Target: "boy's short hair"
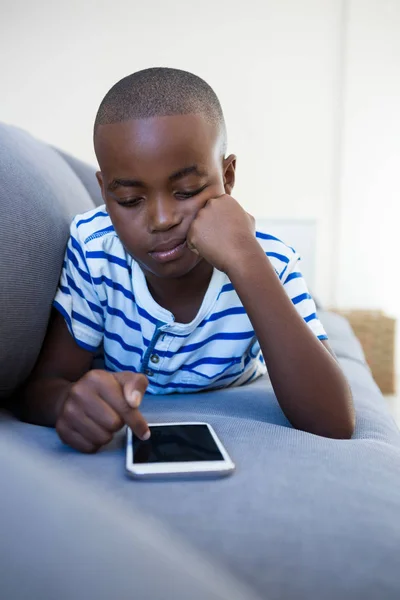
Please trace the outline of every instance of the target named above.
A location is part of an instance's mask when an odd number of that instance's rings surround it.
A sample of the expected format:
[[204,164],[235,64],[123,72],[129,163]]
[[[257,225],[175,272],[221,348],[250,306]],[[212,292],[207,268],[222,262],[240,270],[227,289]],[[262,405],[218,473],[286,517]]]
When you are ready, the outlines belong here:
[[206,119],[220,128],[223,139],[223,152],[226,152],[226,128],[222,109],[219,100],[212,88],[201,78],[191,73],[181,70],[169,68],[155,67],[136,72],[122,79],[111,88],[102,101],[98,110],[94,127],[94,137],[99,125],[103,125],[121,122],[132,119],[141,119],[153,117],[197,113],[203,114]]

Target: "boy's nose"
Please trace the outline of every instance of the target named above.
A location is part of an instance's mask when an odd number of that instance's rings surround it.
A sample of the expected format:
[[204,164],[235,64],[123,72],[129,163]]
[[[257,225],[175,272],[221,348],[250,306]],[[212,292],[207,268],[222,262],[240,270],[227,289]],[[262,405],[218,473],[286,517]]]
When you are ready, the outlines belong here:
[[153,199],[149,204],[148,214],[149,232],[166,231],[180,224],[182,220],[182,216],[179,210],[179,202],[174,198],[163,198]]

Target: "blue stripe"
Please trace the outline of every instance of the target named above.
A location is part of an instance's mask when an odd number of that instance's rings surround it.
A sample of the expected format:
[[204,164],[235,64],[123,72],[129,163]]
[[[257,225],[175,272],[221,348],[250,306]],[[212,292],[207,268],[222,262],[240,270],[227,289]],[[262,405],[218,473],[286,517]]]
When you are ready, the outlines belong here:
[[[86,298],[84,294],[81,289],[77,286],[75,282],[70,276],[71,275],[66,274],[66,278],[69,285],[82,299],[86,300]],[[102,309],[99,310],[101,311],[100,314],[104,313],[103,312]],[[71,294],[70,290],[69,293],[70,294]],[[61,285],[60,288],[61,290]]]
[[113,316],[121,318],[126,325],[131,329],[141,332],[141,328],[139,324],[136,322],[129,319],[121,310],[111,307],[107,305],[106,308],[107,313]]
[[206,323],[212,322],[225,317],[226,316],[237,314],[246,314],[244,307],[235,307],[228,309],[212,314],[209,318],[202,321],[199,325],[199,327],[203,327]]
[[[92,310],[93,312],[97,312],[99,314],[103,317],[104,316],[103,309],[94,303],[87,299],[82,291],[76,284],[74,280],[67,274],[67,279],[68,283],[73,290],[85,301]],[[60,288],[61,290],[61,285]]]
[[87,270],[87,265],[84,252],[83,252],[82,248],[76,239],[71,235],[70,237],[70,241],[73,248],[77,250],[77,251],[80,255],[82,259],[83,263]]
[[[209,388],[210,386],[203,384],[172,383],[174,382],[160,384],[150,380],[150,385],[164,389],[172,388],[170,389],[177,389],[181,388],[183,389],[204,390]],[[132,365],[123,364],[104,351],[104,356],[106,360],[122,371],[132,371],[137,372]],[[221,381],[234,378],[237,379],[241,377],[251,359],[248,355],[244,363],[244,367],[239,371],[221,376],[213,383],[217,384]],[[157,371],[156,374],[163,374],[163,371]],[[255,371],[252,376],[254,377]],[[167,374],[171,374],[168,371]]]
[[[203,376],[203,374],[193,370],[196,367],[201,365],[224,364],[228,364],[228,368],[233,365],[241,362],[243,358],[242,356],[238,357],[229,357],[225,358],[211,357],[207,357],[198,360],[192,363],[186,364],[182,366],[178,369],[170,370],[156,370],[156,373],[161,375],[168,376],[172,375],[177,372],[177,370],[192,372]],[[244,361],[244,367],[253,359],[249,354]],[[217,378],[217,375],[212,376]],[[221,373],[225,372],[223,370]]]
[[[241,378],[247,367],[250,361],[251,360],[246,359],[244,367],[241,371],[242,372],[234,373],[235,377],[234,381],[233,381],[228,384],[230,386],[235,385],[236,382]],[[225,376],[220,379],[226,379],[229,377]]]
[[254,331],[246,331],[248,332],[230,333],[221,333],[215,334],[200,342],[188,345],[179,349],[175,352],[166,352],[165,356],[171,357],[177,354],[181,354],[193,351],[198,349],[215,340],[238,340],[249,339],[254,337]]
[[[184,372],[188,372],[197,376],[202,377],[209,380],[219,379],[225,372],[243,359],[241,357],[235,361],[231,361],[220,371],[211,375],[208,375],[191,368],[187,365],[183,365],[179,370]],[[170,371],[168,370],[158,370],[154,373],[166,376],[170,376],[174,374],[177,370]],[[227,376],[233,376],[232,374]]]
[[304,318],[304,321],[307,323],[318,318],[316,313],[314,313]]
[[[60,292],[61,290],[64,294],[68,295],[71,295],[71,293],[68,287],[64,286],[60,284],[59,286]],[[68,280],[68,275],[67,278]]]
[[79,339],[75,336],[73,336],[76,343],[82,348],[93,354],[94,352],[95,354],[98,350],[98,347],[92,346],[83,341]]
[[77,344],[84,349],[92,353],[97,352],[98,348],[97,346],[93,346],[86,343],[80,340],[74,335],[71,323],[71,319],[70,317],[62,305],[56,301],[53,301],[53,306],[58,310],[65,320],[71,335]]
[[[161,384],[150,380],[150,385],[164,389],[164,390],[169,388],[176,389],[182,388],[183,389],[190,389],[199,391],[202,390],[213,389],[216,387],[223,387],[217,385],[223,380],[234,378],[238,380],[245,370],[243,369],[239,372],[225,375],[213,382],[213,385],[196,384],[176,383],[171,382],[169,383]],[[235,382],[233,381],[228,386]]]
[[103,326],[96,323],[92,321],[83,315],[73,310],[72,311],[71,316],[72,320],[79,322],[85,325],[98,332],[103,333]]
[[319,334],[318,339],[322,341],[324,340],[328,340],[328,336],[324,334],[325,335],[320,335]]
[[55,299],[53,302],[53,306],[59,311],[64,318],[69,329],[72,335],[72,328],[71,319],[69,315],[62,305],[57,301]]
[[278,275],[280,280],[282,280],[286,271],[288,267],[288,265],[286,265],[281,273]]
[[122,285],[113,281],[106,276],[102,275],[102,276],[92,278],[92,282],[97,285],[100,285],[104,283],[109,287],[114,290],[119,291],[127,298],[135,303],[135,298],[132,292],[123,287]]
[[138,305],[136,305],[137,310],[140,316],[144,317],[145,318],[152,323],[156,325],[160,325],[160,321],[156,319],[151,315],[144,309]]
[[97,259],[104,259],[111,263],[114,263],[119,265],[131,272],[131,269],[126,260],[105,252],[103,251],[86,251],[86,258]]
[[77,258],[70,248],[67,248],[67,256],[70,261],[84,280],[91,284],[92,282],[90,275],[81,268],[80,266]]
[[240,379],[240,378],[243,374],[245,370],[245,367],[244,367],[239,371],[237,371],[234,373],[229,374],[229,373],[220,377],[215,383],[217,383],[220,381],[232,378],[236,378],[231,382],[231,384],[234,383],[235,380]]
[[216,364],[223,364],[230,363],[235,364],[241,361],[243,357],[241,356],[239,357],[225,357],[227,358],[219,357],[205,357],[194,362],[186,364],[185,367],[190,368],[194,368],[201,365]]
[[221,289],[218,297],[218,299],[220,295],[226,292],[234,291],[234,287],[232,283],[227,283],[229,284],[225,284]]
[[[184,366],[181,369],[181,371],[192,373],[197,376],[199,376],[209,380],[220,379],[227,370],[231,368],[234,364],[227,364],[222,370],[217,373],[215,373],[212,375],[208,375],[204,373],[200,372],[196,370],[189,369]],[[232,373],[231,375],[228,376],[232,376]]]
[[[249,363],[252,359],[252,356],[247,356],[244,362],[243,366],[241,370],[234,373],[230,373],[223,375],[224,372],[232,366],[230,364],[218,374],[211,377],[205,375],[197,372],[198,371],[193,371],[195,374],[204,376],[208,379],[213,379],[217,378],[216,382],[234,377],[235,378],[240,378],[240,377],[246,369]],[[242,356],[239,359],[235,361],[236,364],[242,360]]]
[[118,368],[121,371],[130,371],[137,372],[137,371],[133,365],[126,365],[121,363],[116,359],[110,355],[108,353],[104,352],[104,356],[106,359],[108,361]]
[[285,284],[288,283],[293,280],[298,278],[302,278],[302,274],[299,272],[292,272],[287,278],[285,282]]
[[[160,357],[165,358],[172,358],[178,354],[184,354],[196,350],[217,339],[220,340],[228,340],[249,339],[255,336],[254,331],[248,331],[250,332],[236,333],[221,333],[215,334],[200,342],[192,344],[182,347],[175,351],[165,351],[157,349],[157,353]],[[147,339],[143,337],[143,342],[146,347],[148,347],[149,343]]]
[[92,240],[101,237],[107,233],[112,232],[114,231],[114,227],[115,226],[111,225],[109,226],[104,228],[96,231],[87,237],[84,241],[85,245],[86,244]]
[[250,377],[244,381],[241,385],[245,385],[249,383],[250,383],[250,382],[256,375],[258,370],[257,366],[256,368]]
[[105,330],[104,333],[104,337],[114,341],[118,343],[124,350],[138,354],[141,358],[143,355],[143,349],[142,349],[138,347],[127,344],[120,335]]
[[282,243],[281,240],[276,237],[272,235],[263,233],[258,231],[256,231],[256,238],[267,240],[271,240],[276,241]]
[[312,300],[312,299],[311,295],[307,293],[304,293],[292,298],[292,303],[295,305],[300,303],[305,300]]
[[161,388],[165,390],[169,388],[173,389],[177,389],[182,388],[180,389],[195,390],[201,390],[205,389],[205,388],[204,384],[194,384],[178,383],[168,382],[170,383],[161,384],[157,382],[152,381],[150,377],[149,382],[149,384],[155,387]]
[[269,258],[270,257],[276,258],[285,263],[290,263],[289,258],[281,254],[273,252],[266,252],[266,254]]
[[83,224],[88,223],[99,217],[104,216],[108,216],[108,213],[106,212],[98,212],[88,218],[79,220],[76,224],[76,226],[77,228],[81,226]]

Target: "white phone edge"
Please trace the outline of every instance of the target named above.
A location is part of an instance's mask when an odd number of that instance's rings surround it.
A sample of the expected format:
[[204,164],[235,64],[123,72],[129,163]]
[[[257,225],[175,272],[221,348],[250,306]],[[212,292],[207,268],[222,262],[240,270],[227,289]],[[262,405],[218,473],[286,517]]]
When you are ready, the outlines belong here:
[[182,477],[188,476],[197,477],[209,476],[214,477],[221,477],[229,475],[235,470],[235,466],[228,453],[213,428],[209,423],[203,422],[188,421],[186,422],[175,422],[149,423],[149,427],[183,425],[206,425],[223,457],[222,461],[209,461],[158,463],[145,464],[133,462],[133,434],[131,429],[127,427],[126,462],[126,471],[128,475],[137,479],[163,477],[169,476]]

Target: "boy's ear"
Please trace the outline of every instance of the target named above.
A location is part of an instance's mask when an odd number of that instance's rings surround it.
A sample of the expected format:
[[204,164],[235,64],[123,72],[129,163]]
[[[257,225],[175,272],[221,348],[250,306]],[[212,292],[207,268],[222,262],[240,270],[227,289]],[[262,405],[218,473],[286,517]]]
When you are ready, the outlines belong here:
[[105,192],[104,188],[104,184],[102,175],[101,171],[97,171],[99,172],[96,172],[96,177],[100,187],[103,200],[106,202]]
[[230,155],[224,159],[223,164],[224,188],[226,194],[231,195],[235,183],[236,155]]

